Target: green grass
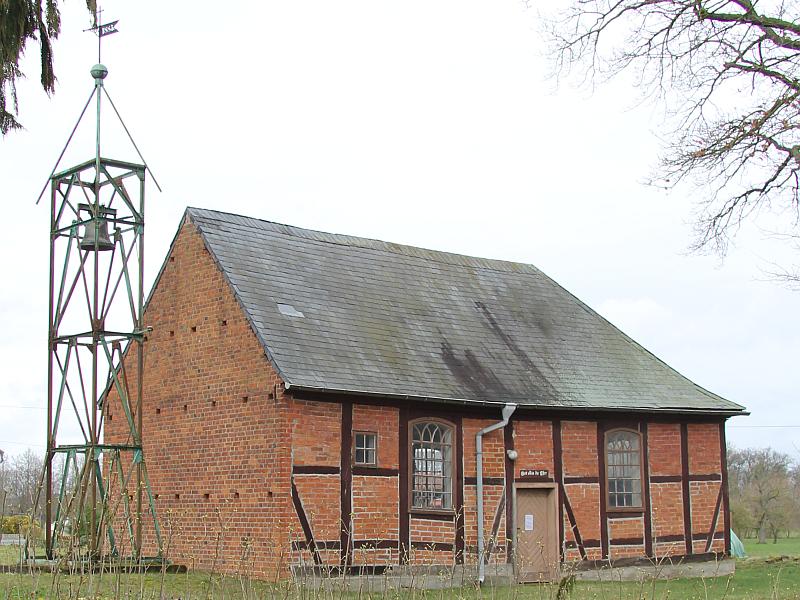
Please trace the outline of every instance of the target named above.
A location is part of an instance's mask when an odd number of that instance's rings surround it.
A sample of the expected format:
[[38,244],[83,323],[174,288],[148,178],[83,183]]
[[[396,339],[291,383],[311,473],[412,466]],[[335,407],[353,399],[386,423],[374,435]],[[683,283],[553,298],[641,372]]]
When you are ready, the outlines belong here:
[[18,546],[2,545],[0,548],[0,565],[7,565],[16,564],[19,560],[19,555],[20,549]]
[[800,537],[794,537],[790,538],[779,538],[775,545],[770,538],[766,544],[758,544],[756,539],[747,539],[743,540],[746,552],[751,557],[797,556],[800,556]]
[[[244,578],[215,576],[202,572],[182,574],[130,574],[104,573],[81,577],[41,572],[37,574],[0,574],[0,600],[24,600],[44,598],[146,600],[164,598],[187,600],[369,600],[379,595],[310,592],[300,593],[296,588],[269,585]],[[750,558],[738,561],[735,576],[701,579],[681,579],[642,583],[632,582],[598,583],[576,582],[568,598],[575,599],[620,600],[665,600],[669,599],[726,600],[774,599],[779,600],[800,600],[800,538],[786,538],[760,546],[755,540],[744,540]],[[467,588],[444,591],[406,590],[389,594],[395,600],[534,600],[555,598],[556,586],[529,585],[478,590]],[[0,565],[17,563],[19,549],[13,546],[0,546]],[[787,560],[774,560],[774,556],[793,556]]]
[[[163,578],[158,572],[144,575],[107,573],[82,577],[41,573],[37,574],[0,574],[0,600],[23,600],[44,598],[85,599],[92,598],[120,600],[170,598],[209,600],[368,600],[378,595],[299,591],[287,586],[275,586],[233,577],[212,576],[207,573],[167,574]],[[587,599],[608,600],[665,600],[669,599],[706,600],[756,600],[761,599],[800,600],[800,564],[796,561],[768,562],[761,559],[748,559],[737,564],[736,574],[731,578],[684,579],[643,583],[630,582],[598,583],[576,582],[568,598],[579,600]],[[555,586],[528,585],[478,590],[467,588],[452,590],[408,590],[390,593],[390,598],[397,600],[534,600],[555,598]]]

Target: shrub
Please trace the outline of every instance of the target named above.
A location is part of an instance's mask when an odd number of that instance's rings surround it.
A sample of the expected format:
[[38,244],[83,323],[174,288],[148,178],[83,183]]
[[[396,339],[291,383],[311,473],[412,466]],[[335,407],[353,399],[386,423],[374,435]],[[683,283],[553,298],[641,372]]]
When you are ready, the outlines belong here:
[[42,531],[41,524],[37,521],[31,522],[31,517],[28,515],[12,515],[10,516],[0,517],[0,532],[10,534],[19,534],[24,536],[39,537]]

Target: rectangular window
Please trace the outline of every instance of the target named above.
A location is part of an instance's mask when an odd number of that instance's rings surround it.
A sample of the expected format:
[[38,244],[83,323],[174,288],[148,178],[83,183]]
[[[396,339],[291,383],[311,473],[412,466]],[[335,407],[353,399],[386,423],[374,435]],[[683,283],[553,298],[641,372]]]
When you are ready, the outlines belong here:
[[354,436],[354,464],[360,466],[377,466],[377,434],[369,432],[356,432]]

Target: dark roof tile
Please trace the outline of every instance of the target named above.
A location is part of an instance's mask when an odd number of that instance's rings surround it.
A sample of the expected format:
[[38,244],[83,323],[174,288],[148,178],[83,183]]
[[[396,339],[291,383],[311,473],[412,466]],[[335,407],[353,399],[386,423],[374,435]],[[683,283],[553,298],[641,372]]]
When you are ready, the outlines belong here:
[[[187,212],[229,281],[278,371],[290,386],[380,395],[569,408],[719,412],[736,413],[744,409],[696,385],[648,352],[533,266],[458,255],[349,236],[324,233],[213,211],[190,208]],[[305,316],[289,316],[280,312],[278,303],[290,305]]]

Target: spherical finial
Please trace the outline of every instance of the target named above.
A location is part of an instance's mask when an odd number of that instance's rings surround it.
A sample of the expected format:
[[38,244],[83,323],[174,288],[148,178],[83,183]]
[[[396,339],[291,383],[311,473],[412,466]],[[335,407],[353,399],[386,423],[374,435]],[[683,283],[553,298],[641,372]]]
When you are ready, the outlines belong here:
[[106,66],[102,64],[96,64],[91,68],[90,72],[92,76],[95,80],[104,80],[108,73],[108,70]]

